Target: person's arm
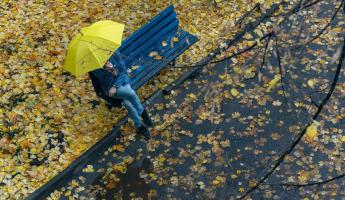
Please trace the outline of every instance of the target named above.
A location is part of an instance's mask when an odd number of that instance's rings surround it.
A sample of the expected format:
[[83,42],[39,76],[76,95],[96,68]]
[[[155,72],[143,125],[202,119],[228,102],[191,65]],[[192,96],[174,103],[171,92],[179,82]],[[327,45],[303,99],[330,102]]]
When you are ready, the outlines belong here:
[[118,70],[118,74],[114,83],[116,89],[120,87],[121,87],[122,79],[123,81],[124,76],[128,76],[127,68],[126,65],[125,61],[122,57],[120,53],[117,50],[112,56],[110,59],[110,61],[113,65],[114,68],[115,66]]
[[126,73],[127,71],[127,69],[125,61],[122,56],[121,53],[120,54],[117,50],[115,53],[115,58],[119,64],[121,69],[121,70],[125,70]]

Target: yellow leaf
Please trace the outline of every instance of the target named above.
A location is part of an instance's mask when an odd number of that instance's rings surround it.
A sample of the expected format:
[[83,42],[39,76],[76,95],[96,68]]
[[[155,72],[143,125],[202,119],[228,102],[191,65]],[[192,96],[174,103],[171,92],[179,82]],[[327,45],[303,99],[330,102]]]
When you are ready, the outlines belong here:
[[339,27],[335,27],[337,28],[333,28],[332,31],[336,33],[338,33],[342,31],[343,30]]
[[153,59],[160,60],[163,58],[163,57],[159,55],[157,55],[153,57],[155,58]]
[[130,156],[127,156],[123,161],[124,163],[128,165],[129,164],[131,164],[134,160],[134,158]]
[[345,136],[342,136],[341,139],[342,142],[345,142]]
[[149,56],[152,57],[159,55],[157,51],[153,51],[149,53]]
[[66,198],[67,197],[71,196],[71,190],[68,190],[65,194]]
[[207,119],[208,113],[204,112],[202,112],[199,116],[199,118],[203,120]]
[[191,100],[195,101],[197,98],[195,94],[191,93],[187,95]]
[[233,88],[230,90],[230,92],[231,94],[236,97],[237,95],[238,97],[239,93],[237,89]]
[[238,74],[241,74],[242,72],[241,68],[237,66],[233,68],[234,72]]
[[112,147],[114,151],[124,152],[124,150],[125,150],[123,145],[115,145]]
[[212,182],[213,185],[217,185],[224,184],[226,180],[226,178],[225,177],[217,176]]
[[113,170],[117,172],[126,173],[127,169],[125,165],[123,164],[117,164],[119,165],[114,165],[112,168]]
[[246,33],[243,38],[247,39],[248,40],[254,37],[249,33]]
[[251,188],[256,186],[257,184],[255,180],[249,180],[249,187],[251,187]]
[[28,140],[24,140],[20,142],[20,146],[24,149],[29,147],[30,146],[30,142]]
[[214,185],[218,185],[220,182],[217,180],[213,180],[212,184]]
[[268,89],[267,87],[266,92],[270,92],[273,87],[280,81],[280,76],[279,75],[275,75],[274,79],[271,80],[268,84]]
[[313,121],[313,123],[307,128],[306,133],[306,140],[310,142],[313,142],[317,136],[318,134],[318,129],[319,123],[315,121]]
[[195,33],[199,33],[198,29],[194,26],[193,25],[189,26],[192,28],[192,33],[197,34]]
[[135,70],[140,66],[138,65],[134,65],[136,66],[132,66],[131,69],[132,70],[134,71]]
[[309,178],[309,173],[308,172],[304,170],[300,170],[298,173],[299,176],[298,177],[299,181],[304,182],[306,182]]
[[314,86],[317,80],[315,79],[311,79],[307,81],[308,86],[312,88],[314,88]]
[[164,156],[160,156],[158,160],[160,162],[158,163],[163,163],[166,159]]
[[56,87],[53,88],[54,93],[58,94],[59,92],[60,94],[60,89]]
[[179,40],[179,38],[177,37],[173,37],[172,40],[174,42],[178,42]]
[[82,172],[90,173],[94,172],[94,169],[92,165],[87,165],[87,167],[81,170],[84,171]]
[[78,187],[79,185],[79,184],[76,180],[72,180],[71,185],[73,187]]

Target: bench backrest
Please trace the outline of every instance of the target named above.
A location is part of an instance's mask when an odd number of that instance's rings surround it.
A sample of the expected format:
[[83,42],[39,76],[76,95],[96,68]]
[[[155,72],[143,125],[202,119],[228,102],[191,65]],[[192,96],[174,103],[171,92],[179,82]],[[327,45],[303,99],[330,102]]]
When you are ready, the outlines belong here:
[[124,56],[127,66],[131,66],[131,63],[137,59],[141,54],[146,54],[150,51],[150,47],[155,46],[155,44],[160,43],[163,37],[169,33],[175,32],[178,28],[178,20],[175,13],[173,5],[171,5],[152,19],[142,27],[136,31],[129,37],[123,41],[121,47],[117,50]]

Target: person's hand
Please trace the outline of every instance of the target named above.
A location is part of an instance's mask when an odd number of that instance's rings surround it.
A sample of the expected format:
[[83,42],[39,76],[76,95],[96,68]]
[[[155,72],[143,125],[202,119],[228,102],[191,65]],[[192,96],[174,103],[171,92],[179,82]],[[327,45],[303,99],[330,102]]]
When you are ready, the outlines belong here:
[[116,92],[116,88],[115,87],[111,87],[109,90],[108,94],[111,98]]

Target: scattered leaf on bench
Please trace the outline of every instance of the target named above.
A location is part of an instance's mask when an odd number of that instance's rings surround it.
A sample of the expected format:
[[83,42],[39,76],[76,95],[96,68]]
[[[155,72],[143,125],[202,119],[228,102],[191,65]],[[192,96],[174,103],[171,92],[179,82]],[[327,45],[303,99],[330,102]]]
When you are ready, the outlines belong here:
[[163,57],[159,55],[157,55],[153,57],[155,58],[153,59],[160,60],[163,58]]
[[153,51],[149,53],[150,58],[151,57],[153,57],[159,54],[158,53],[157,51]]
[[173,42],[178,42],[179,40],[179,38],[175,37],[172,38]]
[[162,46],[164,47],[168,45],[166,41],[162,41]]
[[133,71],[140,67],[139,65],[134,65],[136,66],[132,66],[131,69]]
[[187,37],[186,42],[189,46],[190,44],[190,42],[188,38]]

